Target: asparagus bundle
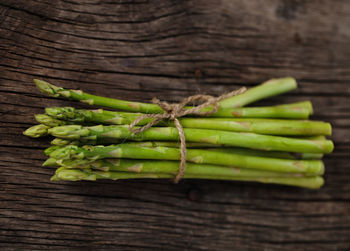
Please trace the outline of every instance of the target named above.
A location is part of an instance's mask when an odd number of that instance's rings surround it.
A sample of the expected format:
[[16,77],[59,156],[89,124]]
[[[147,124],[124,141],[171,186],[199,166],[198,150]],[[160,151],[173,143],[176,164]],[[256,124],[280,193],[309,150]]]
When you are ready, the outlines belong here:
[[[221,100],[216,112],[208,116],[188,115],[179,119],[186,141],[187,154],[185,172],[182,178],[248,181],[296,186],[316,189],[323,185],[324,166],[322,160],[323,154],[331,153],[333,149],[333,142],[324,138],[331,135],[331,125],[325,122],[307,120],[313,112],[312,104],[308,101],[275,106],[255,107],[242,107],[256,101],[293,90],[297,85],[293,78],[273,79],[250,89],[241,94]],[[162,108],[155,104],[126,101],[98,96],[86,93],[80,90],[70,90],[55,86],[42,80],[33,80],[40,91],[51,96],[75,100],[92,105],[98,105],[118,110],[119,111],[77,109],[70,107],[47,107],[44,114],[36,114],[35,117],[39,124],[27,129],[24,134],[31,137],[39,137],[49,135],[56,137],[52,140],[52,146],[44,151],[49,158],[42,165],[58,167],[51,181],[66,180],[71,181],[105,179],[173,178],[178,174],[181,155],[178,130],[173,121],[162,120],[149,129],[136,134],[131,132],[129,126],[133,121],[147,113],[155,114],[164,112]],[[134,129],[154,121],[155,118],[150,117],[140,121]],[[212,111],[213,105],[200,109],[204,112]]]

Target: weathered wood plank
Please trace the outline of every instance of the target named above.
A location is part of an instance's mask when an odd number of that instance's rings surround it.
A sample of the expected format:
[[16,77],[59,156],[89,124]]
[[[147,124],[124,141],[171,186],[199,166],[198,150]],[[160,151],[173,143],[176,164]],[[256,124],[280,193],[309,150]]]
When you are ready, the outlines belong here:
[[[175,250],[296,250],[346,250],[350,248],[350,175],[348,165],[350,153],[350,85],[350,6],[347,1],[289,1],[281,0],[255,1],[225,0],[219,1],[122,1],[92,0],[82,1],[68,0],[54,1],[44,0],[22,1],[0,1],[0,132],[0,225],[0,250],[46,250],[69,249],[107,250],[119,248],[123,250],[154,249]],[[228,182],[186,180],[177,186],[167,181],[148,180],[108,182],[53,183],[48,181],[54,169],[40,167],[44,157],[42,151],[48,144],[48,139],[31,140],[21,134],[24,129],[34,123],[33,114],[42,112],[45,106],[85,106],[77,103],[45,97],[38,93],[32,83],[32,78],[42,78],[62,86],[81,89],[102,95],[132,100],[147,101],[154,96],[170,101],[177,101],[188,95],[199,93],[219,94],[243,85],[252,86],[272,77],[287,76],[297,77],[300,87],[295,92],[258,103],[272,104],[311,100],[316,108],[314,118],[329,121],[334,125],[335,154],[326,157],[326,186],[318,191],[268,185]]]

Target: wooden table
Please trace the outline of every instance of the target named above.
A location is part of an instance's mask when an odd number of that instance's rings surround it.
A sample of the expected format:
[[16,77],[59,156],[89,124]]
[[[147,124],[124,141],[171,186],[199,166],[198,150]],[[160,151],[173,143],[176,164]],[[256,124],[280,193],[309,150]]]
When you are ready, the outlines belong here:
[[[59,1],[41,0],[0,0],[0,154],[1,158],[0,189],[0,250],[254,250],[350,250],[350,133],[350,1],[227,0],[177,1],[163,0],[155,1],[63,0]],[[214,181],[184,181],[177,185],[164,181],[151,180],[104,182],[53,183],[48,181],[54,170],[40,166],[45,158],[42,151],[49,143],[49,139],[34,140],[21,135],[24,129],[34,124],[33,114],[42,113],[45,106],[81,106],[76,103],[42,96],[34,87],[31,79],[40,78],[65,87],[78,88],[102,95],[132,100],[147,101],[155,96],[168,101],[178,101],[187,96],[199,93],[218,95],[243,85],[253,86],[271,77],[294,76],[299,82],[299,89],[284,96],[270,99],[258,104],[273,104],[311,100],[315,109],[314,119],[330,121],[334,128],[335,153],[326,157],[326,185],[318,191],[271,185]]]

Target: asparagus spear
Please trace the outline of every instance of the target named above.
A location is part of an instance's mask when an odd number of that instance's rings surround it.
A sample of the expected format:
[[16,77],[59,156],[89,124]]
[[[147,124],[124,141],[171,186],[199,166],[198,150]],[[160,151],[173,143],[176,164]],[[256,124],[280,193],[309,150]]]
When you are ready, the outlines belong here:
[[[268,119],[242,118],[179,118],[181,125],[186,128],[192,128],[209,129],[233,131],[244,132],[250,132],[262,134],[281,135],[293,136],[310,135],[331,135],[331,127],[329,123],[316,121],[286,120]],[[130,124],[140,115],[133,113],[125,113],[105,111],[101,109],[93,111],[85,110],[76,110],[71,107],[54,107],[52,108],[46,108],[46,113],[55,118],[61,119],[69,121],[67,124],[74,122],[82,123],[91,122],[98,124],[113,124],[117,125]],[[174,122],[163,121],[158,124],[158,126],[165,125],[174,127]],[[55,122],[46,123],[49,119],[42,115],[45,119],[45,121],[41,120],[43,124],[51,125],[60,120],[53,119]],[[144,125],[152,121],[153,121],[152,117],[139,122],[139,125]],[[63,120],[60,125],[64,124]]]
[[[138,160],[126,159],[101,159],[90,162],[88,162],[77,159],[69,162],[73,165],[64,165],[64,167],[69,169],[73,168],[84,169],[91,169],[103,171],[118,171],[142,173],[166,173],[177,174],[179,166],[178,161],[150,160],[144,160],[136,159]],[[231,167],[215,165],[187,163],[185,174],[192,174],[203,175],[222,176],[251,177],[301,177],[310,176],[310,174],[300,173],[295,173],[275,172],[271,171],[242,168]]]
[[[294,159],[321,159],[323,156],[323,154],[315,153],[296,153],[273,151],[266,151],[258,150],[243,148],[239,148],[231,147],[224,145],[215,145],[207,143],[186,142],[186,148],[200,148],[213,151],[228,151],[232,150],[237,153],[245,155],[251,155],[256,156],[277,158]],[[141,142],[127,142],[122,144],[127,145],[145,147],[159,147],[161,146],[175,148],[180,148],[180,142],[170,141],[143,141]],[[56,138],[50,142],[54,146],[62,146],[71,145],[84,146],[81,142],[77,141],[73,141],[57,138]]]
[[246,155],[265,157],[277,158],[288,159],[302,159],[306,160],[311,159],[322,159],[323,155],[324,154],[316,153],[294,153],[290,152],[272,151],[255,150],[255,149],[240,148],[236,147],[237,148],[231,147],[222,148],[216,147],[218,148],[205,148],[206,150],[222,152],[239,154]]
[[[171,141],[143,141],[141,142],[124,142],[124,144],[145,147],[154,147],[161,146],[178,148],[180,147],[180,143],[179,142]],[[83,143],[76,140],[72,140],[74,141],[58,138],[56,138],[51,141],[52,146],[62,146],[71,145],[84,146],[84,144]],[[226,147],[228,146],[222,145],[215,145],[207,143],[188,142],[186,145],[187,148],[213,148]]]
[[[162,146],[179,148],[180,146],[179,142],[171,141],[144,141],[142,142],[127,142],[123,143],[125,144],[148,147],[153,147]],[[50,142],[52,143],[50,144],[58,146],[73,145],[83,146],[82,142],[77,141],[73,141],[59,138],[56,138]],[[207,143],[188,142],[186,145],[187,148],[200,148],[219,147],[226,147],[223,145],[215,145]]]
[[[299,173],[320,174],[324,174],[324,166],[321,160],[295,160],[266,157],[262,157],[249,155],[243,155],[239,152],[235,153],[232,151],[228,153],[224,152],[204,150],[202,149],[187,149],[186,161],[201,164],[212,164],[217,165],[232,166],[240,168],[248,168],[280,172]],[[180,160],[181,157],[180,150],[176,148],[158,147],[153,148],[133,146],[125,144],[102,146],[90,146],[86,147],[70,146],[63,147],[54,151],[48,155],[52,158],[58,160],[60,165],[70,166],[74,167],[74,159],[80,159],[82,163],[88,163],[97,159],[112,158],[148,159],[169,160]],[[46,161],[43,165],[49,165]],[[52,164],[52,159],[49,163]]]
[[331,135],[331,127],[329,123],[317,121],[286,120],[266,119],[240,119],[206,118],[183,118],[179,120],[181,124],[184,128],[190,128],[209,129],[229,131],[244,132],[250,132],[260,134],[295,136],[324,135]]
[[[112,124],[131,124],[135,119],[145,114],[139,113],[131,113],[110,111],[101,109],[94,110],[76,109],[72,107],[49,107],[45,109],[46,114],[56,119],[79,123]],[[229,109],[221,109],[214,115],[209,117],[225,117],[229,118],[231,117],[254,118],[278,118],[301,119],[307,118],[312,112],[312,107],[310,102],[306,101],[292,104],[278,106],[264,107],[253,107]],[[150,118],[142,121],[144,124],[153,120]],[[38,122],[45,124],[45,121],[49,118],[44,117],[46,120]]]
[[[79,101],[93,105],[99,105],[116,109],[127,111],[147,113],[163,113],[163,110],[158,105],[138,102],[134,102],[115,99],[93,95],[84,92],[80,90],[70,90],[55,86],[45,81],[34,79],[35,84],[40,91],[54,97],[61,97]],[[267,81],[262,84],[252,88],[242,94],[223,100],[219,103],[221,108],[233,108],[240,107],[259,100],[293,90],[297,87],[295,79],[288,77],[287,78],[273,79]],[[202,110],[206,111],[212,109],[212,107],[208,107]]]
[[[317,153],[296,153],[276,151],[269,151],[250,149],[245,148],[231,147],[224,145],[214,145],[206,143],[196,143],[190,142],[186,144],[186,148],[196,148],[208,150],[212,151],[231,152],[246,155],[265,157],[277,158],[292,159],[322,159],[323,154]],[[161,146],[175,148],[180,148],[180,142],[164,141],[144,141],[142,142],[127,142],[123,144],[126,145],[145,147],[159,147]]]
[[[99,179],[109,179],[113,180],[124,179],[149,178],[155,178],[153,179],[164,178],[173,178],[176,176],[174,174],[162,173],[141,173],[119,172],[109,172],[88,170],[59,168],[51,179],[53,181],[61,181],[59,180],[71,181],[86,180],[93,181]],[[302,187],[304,188],[317,189],[321,187],[324,183],[323,178],[319,176],[305,177],[301,178],[289,177],[272,177],[264,178],[247,177],[225,176],[197,175],[185,174],[183,178],[188,179],[206,179],[225,180],[248,181],[266,183],[279,184]]]
[[[230,146],[234,146],[257,149],[293,152],[326,153],[332,152],[333,148],[333,143],[329,140],[317,140],[301,139],[266,135],[262,135],[251,133],[242,133],[214,130],[200,129],[184,128],[184,132],[187,142],[198,142],[216,144],[224,144]],[[80,125],[68,125],[51,128],[47,131],[52,135],[59,138],[84,141],[87,140],[96,140],[97,143],[118,143],[121,139],[125,139],[139,141],[152,140],[177,141],[179,137],[177,129],[172,127],[154,127],[138,134],[134,134],[129,131],[128,126],[104,126],[100,125],[91,127],[84,127]]]
[[[139,117],[145,114],[140,113],[135,113],[119,112],[111,111],[100,109],[94,110],[76,109],[72,107],[49,107],[45,109],[46,114],[52,117],[57,119],[62,120],[73,122],[82,123],[92,122],[98,124],[130,124]],[[150,118],[149,119],[145,119],[144,124],[151,122],[154,119]]]

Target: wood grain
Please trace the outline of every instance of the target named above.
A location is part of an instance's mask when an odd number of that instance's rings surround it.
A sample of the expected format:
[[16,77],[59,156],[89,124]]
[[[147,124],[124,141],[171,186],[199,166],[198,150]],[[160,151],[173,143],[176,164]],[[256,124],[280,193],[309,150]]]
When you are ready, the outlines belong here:
[[[165,0],[160,1],[56,0],[0,0],[0,172],[0,250],[266,250],[350,250],[350,136],[349,132],[350,120],[350,6],[347,0],[332,1],[266,0],[177,1]],[[65,87],[78,88],[102,95],[132,100],[147,101],[155,96],[168,101],[177,101],[188,95],[203,93],[217,95],[243,85],[253,86],[267,79],[288,75],[298,78],[299,88],[295,92],[267,100],[258,104],[272,104],[311,100],[315,107],[315,119],[330,121],[334,128],[335,153],[325,158],[327,170],[325,187],[318,191],[276,186],[234,182],[196,181],[185,180],[176,186],[167,181],[148,180],[108,182],[50,183],[49,179],[54,170],[41,167],[44,157],[42,150],[48,145],[49,139],[32,140],[23,136],[21,131],[34,123],[33,114],[41,112],[45,106],[82,106],[75,103],[42,96],[34,87],[31,79],[40,78]]]

